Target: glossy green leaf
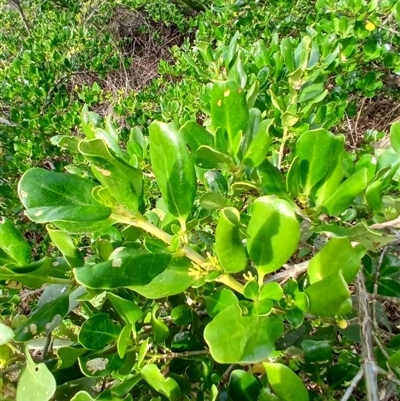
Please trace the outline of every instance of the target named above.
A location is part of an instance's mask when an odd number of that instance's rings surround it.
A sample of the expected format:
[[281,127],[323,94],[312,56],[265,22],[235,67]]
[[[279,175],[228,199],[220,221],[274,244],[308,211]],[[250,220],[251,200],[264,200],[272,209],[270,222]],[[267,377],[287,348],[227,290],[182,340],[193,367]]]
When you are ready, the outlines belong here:
[[185,305],[179,305],[173,308],[171,312],[171,318],[174,323],[179,326],[181,326],[189,324],[192,320],[192,310],[188,305],[184,304]]
[[97,229],[96,223],[107,219],[111,213],[111,209],[100,204],[93,198],[92,193],[97,184],[74,175],[58,173],[38,168],[32,168],[23,175],[18,185],[18,193],[22,203],[27,210],[25,212],[31,220],[40,223],[52,222],[57,226],[64,222],[82,224],[83,232]]
[[57,230],[52,228],[51,225],[47,225],[46,228],[49,235],[51,239],[63,255],[70,267],[78,267],[84,265],[84,259],[82,253],[78,250],[69,234],[63,231]]
[[257,317],[253,315],[244,315],[239,305],[231,305],[219,313],[206,327],[204,333],[204,337],[210,349],[212,357],[219,363],[240,363],[247,364],[260,362],[273,355],[275,341],[280,337],[283,331],[283,325],[281,320],[277,317]]
[[350,240],[345,237],[343,238],[331,238],[318,253],[310,260],[307,272],[309,276],[311,284],[315,283],[334,273],[341,271],[345,280],[349,284],[351,283],[359,270],[361,266],[361,262],[357,252],[352,246]]
[[120,316],[124,319],[126,323],[130,323],[133,327],[137,321],[143,317],[143,313],[140,307],[134,302],[120,297],[112,293],[108,292],[107,297],[111,302],[113,306]]
[[281,52],[284,58],[285,64],[289,72],[293,72],[296,69],[293,48],[292,43],[290,38],[283,38],[280,46]]
[[212,124],[214,128],[220,127],[227,131],[228,137],[228,149],[225,150],[232,156],[236,155],[239,149],[241,136],[239,131],[244,132],[247,126],[249,118],[249,112],[247,104],[246,95],[242,88],[234,81],[228,80],[230,81],[218,81],[213,84],[211,95],[211,110]]
[[376,180],[378,181],[375,181],[366,188],[365,195],[366,200],[369,206],[376,212],[381,212],[383,208],[382,195],[382,183],[380,180]]
[[204,145],[209,146],[213,146],[214,142],[214,136],[204,128],[194,121],[188,121],[180,128],[179,133],[184,136],[185,140],[188,145],[190,149],[192,154],[194,154],[200,146]]
[[260,382],[251,374],[242,370],[235,370],[231,373],[228,386],[230,399],[233,401],[257,401],[261,388]]
[[[7,267],[0,267],[0,276],[1,280],[10,280],[22,283],[28,287],[33,288],[37,288],[46,283],[48,283],[51,278],[55,273],[54,268],[59,265],[58,261],[53,262],[48,258],[46,257],[38,261],[33,262],[28,265],[22,266],[21,267],[8,265]],[[55,263],[57,266],[54,266]]]
[[336,135],[333,140],[332,144],[331,153],[329,156],[329,162],[330,164],[326,175],[323,179],[321,183],[316,185],[315,192],[315,196],[313,190],[313,197],[315,197],[315,202],[317,207],[325,201],[337,188],[340,184],[346,172],[346,168],[344,164],[344,157],[345,153],[344,146],[344,140],[345,140],[343,135]]
[[297,197],[301,192],[301,188],[300,165],[300,161],[299,156],[296,156],[293,160],[286,176],[286,189],[288,194],[293,197]]
[[[367,172],[368,182],[372,182],[371,181],[375,176],[376,171],[377,167],[377,160],[374,156],[369,154],[364,154],[366,155],[362,155],[355,165],[355,170],[353,171],[357,171],[363,168],[367,168]],[[375,177],[378,178],[380,177]]]
[[194,200],[196,194],[197,184],[196,174],[191,154],[187,150],[185,138],[173,126],[157,121],[151,124],[149,129],[150,135],[150,156],[154,173],[165,203],[170,213],[176,217],[185,220],[190,213]]
[[82,347],[77,347],[73,346],[75,347],[64,347],[60,348],[57,352],[60,359],[62,363],[61,366],[62,369],[68,368],[74,366],[77,361],[79,357],[88,352],[88,350]]
[[164,253],[150,253],[148,254],[138,253],[120,257],[93,265],[88,265],[73,269],[76,281],[87,287],[97,289],[113,289],[123,287],[130,287],[149,284],[155,278],[166,269],[171,259],[171,255]]
[[301,346],[304,351],[304,355],[306,363],[314,363],[318,362],[318,363],[331,361],[333,358],[333,350],[331,346],[327,341],[322,341],[306,340],[301,343]]
[[122,329],[119,335],[117,342],[117,348],[118,354],[121,359],[124,358],[125,354],[130,342],[130,338],[132,331],[132,325],[130,324],[126,324]]
[[285,365],[277,363],[263,363],[268,377],[268,383],[276,394],[277,394],[282,401],[309,401],[309,396],[307,390],[300,377],[295,374],[290,368]]
[[296,155],[299,156],[300,172],[301,182],[304,194],[309,194],[314,186],[326,175],[330,167],[329,160],[331,152],[334,135],[325,129],[317,129],[319,130],[309,131],[301,135],[296,144]]
[[222,311],[228,307],[234,305],[238,305],[238,300],[236,296],[233,291],[227,288],[220,288],[211,295],[206,298],[206,306],[207,312],[209,316],[214,317],[218,315]]
[[168,400],[172,401],[176,401],[180,400],[182,396],[181,391],[178,384],[174,379],[170,378],[166,378],[160,371],[158,367],[154,364],[148,364],[142,368],[141,373],[144,380],[153,388],[158,392],[165,396]]
[[56,381],[53,375],[44,363],[35,364],[29,352],[26,352],[26,364],[20,376],[17,388],[16,401],[47,401],[51,399],[56,389]]
[[285,316],[286,319],[294,329],[301,327],[304,321],[304,313],[300,310],[296,308],[292,308],[292,309],[287,310]]
[[[324,93],[325,88],[325,84],[324,82],[320,82],[318,83],[313,83],[309,85],[303,87],[300,92],[298,99],[298,103],[303,103],[308,102],[316,98],[322,94]],[[327,90],[324,97],[328,94]]]
[[258,272],[261,277],[280,268],[293,254],[297,248],[300,237],[300,227],[295,215],[292,207],[287,201],[271,196],[263,196],[255,200],[253,204],[251,217],[247,231],[248,236],[247,241],[247,248],[251,258],[255,264]]
[[228,155],[217,150],[209,146],[201,146],[196,152],[195,157],[196,155],[196,164],[203,168],[214,168],[227,169],[234,165],[232,158]]
[[391,355],[390,356],[388,360],[388,363],[391,368],[396,368],[400,366],[400,351],[397,351]]
[[285,128],[289,128],[296,124],[299,119],[299,117],[289,112],[284,112],[281,117],[282,126]]
[[99,139],[81,141],[79,145],[79,151],[91,164],[93,173],[102,185],[109,188],[112,192],[113,197],[123,206],[128,210],[134,213],[138,210],[139,204],[139,198],[142,193],[142,172],[132,166],[109,149],[104,141]]
[[221,266],[226,272],[235,273],[242,271],[245,267],[247,263],[247,257],[246,252],[239,234],[240,215],[237,209],[231,207],[221,210],[216,230],[215,239],[215,251]]
[[273,302],[271,299],[265,298],[263,299],[259,299],[255,300],[254,305],[251,311],[254,316],[268,316],[272,311],[273,306]]
[[243,294],[246,298],[251,299],[257,299],[259,294],[259,286],[257,282],[253,280],[251,280],[246,283],[243,290]]
[[31,313],[28,320],[14,331],[15,335],[14,341],[23,342],[30,340],[35,337],[35,336],[44,332],[47,334],[60,324],[69,311],[69,295],[63,295],[39,307]]
[[275,282],[268,282],[270,283],[265,283],[261,288],[259,296],[260,299],[264,299],[266,298],[278,301],[282,298],[283,294],[283,290],[280,284],[279,284]]
[[98,313],[86,320],[80,328],[78,340],[81,345],[88,349],[93,350],[102,350],[108,343],[116,341],[118,337],[121,330],[118,326],[113,323],[108,314],[102,313]]
[[294,52],[294,56],[296,67],[297,68],[301,68],[301,70],[305,70],[307,66],[309,57],[310,48],[311,42],[311,38],[308,36],[302,36],[301,41]]
[[360,195],[364,191],[367,186],[368,180],[367,174],[367,170],[368,169],[364,168],[357,171],[340,185],[333,194],[329,197],[321,204],[320,209],[326,213],[331,216],[339,215],[347,209],[356,196]]
[[348,285],[340,271],[332,274],[319,281],[316,282],[306,289],[306,294],[308,295],[310,302],[310,307],[309,309],[310,313],[323,317],[330,317],[335,315],[338,311],[342,303],[347,300],[350,296]]
[[165,341],[169,336],[169,329],[167,325],[156,317],[156,313],[159,308],[159,304],[155,304],[152,310],[151,319],[151,323],[153,335],[153,340],[155,344],[159,344]]
[[206,210],[217,210],[224,207],[226,204],[226,198],[219,193],[213,192],[207,192],[201,197],[199,201],[202,208]]
[[282,175],[278,169],[274,166],[267,160],[266,160],[258,167],[257,172],[261,182],[261,187],[263,194],[268,195],[275,195],[283,199],[290,200],[287,193],[284,180]]
[[392,123],[390,130],[390,142],[392,147],[396,152],[400,154],[400,121],[399,121]]
[[0,249],[4,251],[11,259],[21,266],[26,265],[30,263],[32,258],[31,255],[31,249],[29,245],[23,236],[12,223],[10,220],[4,217],[0,217]]
[[265,120],[260,123],[256,132],[247,150],[243,159],[244,164],[250,167],[257,167],[263,162],[266,157],[271,141],[269,134],[269,129],[273,122],[271,118],[270,120]]
[[0,346],[6,344],[13,339],[14,335],[14,333],[12,329],[6,325],[0,322]]
[[173,258],[164,271],[159,274],[149,283],[145,285],[132,285],[130,288],[146,298],[153,299],[162,298],[182,293],[193,284],[196,280],[195,276],[189,274],[189,270],[192,266],[188,258]]

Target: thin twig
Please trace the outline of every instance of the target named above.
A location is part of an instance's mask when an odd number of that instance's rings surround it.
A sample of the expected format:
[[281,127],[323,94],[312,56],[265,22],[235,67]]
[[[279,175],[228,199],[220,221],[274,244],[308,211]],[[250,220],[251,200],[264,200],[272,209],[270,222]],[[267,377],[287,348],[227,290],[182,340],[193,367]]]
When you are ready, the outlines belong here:
[[286,266],[286,270],[277,273],[272,276],[266,277],[264,281],[264,283],[276,281],[277,282],[282,283],[286,281],[291,278],[296,278],[307,271],[309,260],[299,263],[301,264],[288,265],[284,265],[285,268]]
[[342,397],[340,401],[347,401],[350,397],[355,389],[362,378],[364,373],[362,368],[360,368],[356,375],[355,375],[346,391]]

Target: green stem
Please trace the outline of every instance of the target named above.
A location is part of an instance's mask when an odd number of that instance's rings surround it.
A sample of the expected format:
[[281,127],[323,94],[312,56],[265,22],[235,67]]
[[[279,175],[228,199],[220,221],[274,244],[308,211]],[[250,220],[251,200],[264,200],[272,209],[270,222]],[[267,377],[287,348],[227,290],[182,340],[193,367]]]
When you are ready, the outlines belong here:
[[[140,228],[158,238],[170,245],[172,241],[172,236],[157,227],[148,221],[142,216],[137,216],[136,215],[134,219],[130,219],[124,216],[118,215],[114,215],[119,222],[127,224]],[[183,254],[189,259],[200,267],[204,265],[207,261],[204,257],[187,245],[184,245],[182,249]],[[242,294],[243,293],[244,286],[232,277],[228,275],[222,275],[217,281],[222,283],[228,286],[234,290]]]
[[217,281],[224,284],[241,294],[245,293],[244,292],[244,286],[232,277],[233,276],[227,275],[223,275],[217,279]]
[[281,164],[283,159],[283,155],[286,141],[287,141],[288,137],[289,137],[287,128],[284,128],[284,131],[282,140],[279,151],[278,166],[277,166],[280,171],[281,167]]
[[63,284],[67,285],[71,285],[76,284],[75,280],[71,279],[66,279],[50,277],[47,277],[46,279],[46,283],[53,284],[59,284],[63,285]]

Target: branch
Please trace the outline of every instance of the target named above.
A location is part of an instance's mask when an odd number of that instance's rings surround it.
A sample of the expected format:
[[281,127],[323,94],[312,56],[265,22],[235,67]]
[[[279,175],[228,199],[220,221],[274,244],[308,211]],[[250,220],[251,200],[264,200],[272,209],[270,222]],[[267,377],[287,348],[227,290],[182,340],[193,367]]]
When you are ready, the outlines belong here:
[[361,324],[361,337],[363,370],[367,394],[367,401],[378,401],[379,399],[377,380],[377,365],[374,357],[373,344],[373,337],[372,333],[373,329],[373,325],[371,320],[368,302],[368,295],[365,286],[363,271],[359,271],[356,278],[356,286],[358,291],[359,307],[359,316]]
[[20,0],[11,0],[11,1],[16,7],[23,21],[25,28],[30,36],[32,36],[32,33],[27,20],[24,12],[20,3]]
[[264,283],[275,281],[281,283],[286,281],[291,278],[296,278],[300,275],[306,272],[308,267],[309,262],[308,260],[298,264],[290,265],[284,265],[285,268],[286,266],[286,270],[279,272],[272,276],[266,277],[264,281]]

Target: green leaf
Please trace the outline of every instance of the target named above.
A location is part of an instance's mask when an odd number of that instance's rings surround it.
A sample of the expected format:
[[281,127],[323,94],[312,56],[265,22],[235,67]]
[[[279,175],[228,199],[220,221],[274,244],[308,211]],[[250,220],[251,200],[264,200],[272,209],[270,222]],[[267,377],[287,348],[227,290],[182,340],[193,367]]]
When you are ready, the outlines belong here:
[[32,258],[31,255],[31,249],[29,245],[23,236],[11,222],[10,220],[4,217],[0,217],[0,249],[2,250],[11,258],[21,266],[26,265],[30,263]]
[[310,302],[310,307],[309,309],[310,313],[323,317],[330,317],[335,315],[338,311],[342,303],[350,297],[350,293],[346,282],[341,271],[332,274],[319,281],[316,282],[306,289],[306,294],[308,295]]
[[14,335],[14,333],[12,329],[4,324],[0,322],[0,346],[6,344],[13,339]]
[[149,299],[155,299],[162,298],[182,293],[194,283],[196,279],[193,275],[189,275],[189,270],[192,266],[190,262],[187,258],[173,258],[165,270],[159,274],[149,283],[145,285],[136,285],[130,286],[130,289]]
[[116,325],[113,322],[107,314],[103,313],[98,313],[86,320],[81,327],[79,333],[78,340],[81,345],[88,349],[97,351],[101,350],[109,343],[117,340],[121,329]]
[[216,210],[222,208],[226,205],[226,198],[219,193],[213,192],[207,192],[201,197],[199,201],[202,208],[206,210]]
[[333,194],[329,197],[321,204],[320,209],[326,213],[331,216],[339,215],[347,209],[356,196],[360,195],[364,191],[367,186],[368,181],[367,172],[367,168],[363,168],[357,171],[340,185]]
[[56,389],[56,381],[53,375],[44,363],[35,364],[29,352],[26,352],[26,364],[20,376],[17,388],[16,401],[49,401],[53,396]]
[[293,254],[296,250],[300,237],[300,227],[295,215],[292,207],[287,201],[276,198],[272,196],[263,196],[255,200],[252,207],[252,213],[247,232],[248,236],[247,241],[247,248],[251,258],[255,264],[258,272],[261,277],[280,268]]
[[382,195],[382,183],[380,180],[376,180],[378,181],[375,181],[367,187],[365,193],[365,197],[369,206],[376,212],[381,212],[383,208]]
[[296,67],[296,68],[300,68],[301,70],[305,70],[307,67],[310,49],[311,39],[309,36],[303,36],[300,43],[294,52],[294,56]]
[[179,133],[184,136],[184,138],[190,149],[192,154],[194,154],[200,146],[204,145],[209,146],[213,146],[214,142],[214,138],[212,134],[205,129],[194,121],[188,121],[180,128]]
[[282,401],[309,401],[309,396],[307,390],[299,376],[298,376],[288,367],[282,364],[276,363],[263,363],[268,377],[268,383]]
[[261,388],[260,382],[251,374],[242,370],[235,370],[231,373],[228,386],[230,399],[233,401],[257,401]]
[[231,305],[219,313],[206,327],[204,333],[204,337],[210,349],[212,357],[219,363],[230,364],[234,363],[251,364],[263,361],[274,353],[274,342],[282,335],[283,327],[282,321],[277,317],[273,316],[269,317],[258,317],[251,314],[244,315],[239,305]]
[[293,197],[298,197],[301,192],[301,188],[300,165],[300,161],[299,156],[295,156],[291,164],[286,177],[286,189],[289,195]]
[[61,222],[69,222],[81,224],[83,228],[83,232],[88,232],[97,229],[96,222],[105,221],[111,214],[111,209],[100,204],[93,198],[92,193],[97,184],[74,175],[64,174],[50,171],[38,168],[32,168],[23,175],[18,185],[18,192],[21,202],[27,210],[25,212],[31,220],[40,223],[52,222],[57,226],[61,226]]
[[182,396],[181,391],[178,384],[174,379],[170,378],[165,378],[158,368],[155,364],[148,364],[142,368],[141,373],[144,380],[153,388],[158,392],[165,396],[171,401],[176,401],[180,400]]
[[284,180],[280,171],[267,160],[266,160],[258,167],[257,172],[261,182],[261,187],[263,194],[268,195],[275,195],[283,199],[290,200],[287,193]]
[[53,263],[59,264],[58,260],[52,263],[51,259],[45,257],[45,258],[27,265],[21,267],[15,266],[0,267],[0,276],[1,280],[9,280],[16,281],[22,283],[28,287],[33,288],[37,288],[44,284],[49,282],[50,278],[54,272],[54,267]]
[[192,158],[186,147],[186,142],[184,138],[172,125],[168,125],[158,121],[151,123],[149,130],[150,134],[150,156],[154,173],[165,203],[170,213],[176,217],[185,220],[189,215],[196,195],[197,183],[196,174]]
[[301,343],[301,346],[304,351],[304,355],[306,363],[325,362],[333,360],[333,352],[331,345],[326,341],[322,341],[306,340]]
[[292,43],[290,38],[283,38],[280,46],[281,52],[284,58],[285,64],[289,72],[293,72],[296,69],[293,48]]
[[169,329],[167,325],[156,317],[156,313],[159,308],[159,304],[154,304],[151,315],[151,323],[153,334],[153,340],[155,344],[159,344],[164,342],[169,336]]
[[210,317],[214,317],[218,315],[222,311],[226,308],[232,305],[238,305],[238,300],[236,296],[233,291],[227,288],[220,288],[211,295],[206,297],[206,306],[207,312]]
[[173,308],[171,312],[171,319],[175,324],[179,326],[183,326],[189,324],[192,320],[192,310],[188,305],[184,304],[185,305],[179,305]]
[[301,135],[296,144],[296,153],[299,157],[301,181],[304,193],[307,195],[311,192],[312,188],[326,175],[330,166],[330,157],[334,135],[325,129],[317,129],[319,130],[309,131]]
[[250,167],[257,167],[263,162],[266,157],[271,141],[268,131],[271,126],[273,122],[273,118],[268,120],[265,120],[260,123],[256,132],[247,150],[243,159],[244,164]]
[[143,317],[143,313],[139,306],[135,302],[127,300],[116,295],[112,293],[108,292],[107,297],[111,302],[113,306],[120,316],[124,319],[126,323],[130,323],[133,327],[137,321]]
[[60,324],[69,311],[69,295],[63,295],[55,299],[42,305],[32,312],[27,321],[22,325],[15,329],[15,336],[14,340],[18,342],[25,342],[44,332],[47,334]]
[[69,234],[63,231],[57,230],[52,228],[51,225],[47,225],[46,228],[49,235],[51,239],[63,255],[65,259],[70,267],[76,267],[83,266],[84,260],[82,253],[78,250]]
[[242,88],[234,81],[230,80],[229,81],[215,82],[212,88],[211,97],[211,110],[212,124],[215,129],[219,127],[223,128],[228,133],[228,149],[225,149],[228,154],[235,156],[239,149],[241,136],[239,131],[244,132],[247,126],[249,119],[249,112],[246,99],[246,95]]
[[391,125],[390,132],[390,142],[392,147],[396,152],[400,154],[400,121],[397,121]]
[[316,205],[317,207],[321,204],[335,191],[342,181],[346,171],[344,164],[344,157],[345,153],[344,146],[344,140],[345,140],[343,135],[338,135],[334,137],[331,150],[331,153],[329,157],[329,161],[330,165],[327,173],[320,184],[317,184],[315,191]]
[[[299,103],[303,103],[308,102],[315,99],[323,93],[325,89],[325,83],[321,82],[322,83],[314,83],[306,86],[302,88],[298,97],[297,102]],[[328,94],[327,90],[324,97]]]
[[324,246],[310,261],[307,271],[311,284],[315,283],[334,273],[342,271],[343,276],[347,283],[350,284],[356,275],[360,268],[361,262],[357,252],[352,246],[350,240],[347,238],[331,238]]
[[152,280],[166,269],[171,259],[171,255],[164,253],[152,253],[146,254],[140,253],[118,257],[95,265],[89,265],[73,269],[76,280],[81,284],[87,287],[95,289],[113,289],[123,287],[130,287],[149,284]]
[[79,151],[91,164],[93,173],[102,185],[112,191],[112,195],[120,204],[133,213],[138,211],[139,205],[139,199],[142,193],[142,172],[132,166],[108,148],[105,142],[99,139],[81,141],[79,145]]
[[265,283],[261,288],[259,296],[260,299],[270,299],[278,301],[282,298],[283,294],[283,290],[280,284],[279,284],[275,282],[268,282],[270,283]]
[[242,271],[245,267],[247,263],[247,257],[246,252],[239,234],[240,215],[236,208],[229,207],[221,210],[216,230],[215,239],[215,251],[221,266],[227,273],[236,273]]
[[125,357],[126,352],[130,342],[130,338],[132,331],[132,325],[130,324],[126,324],[122,329],[118,338],[117,345],[117,347],[118,355],[121,359]]
[[214,168],[227,169],[230,167],[234,166],[232,158],[226,154],[219,151],[211,147],[207,146],[201,146],[196,152],[196,164],[203,168]]

